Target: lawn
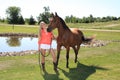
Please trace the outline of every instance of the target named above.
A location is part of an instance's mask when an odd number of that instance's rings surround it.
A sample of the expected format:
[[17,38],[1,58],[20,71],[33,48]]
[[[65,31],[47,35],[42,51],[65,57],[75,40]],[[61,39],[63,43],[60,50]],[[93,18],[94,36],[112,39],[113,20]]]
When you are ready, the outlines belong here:
[[120,43],[118,42],[115,42],[111,43],[106,46],[102,47],[90,48],[86,48],[82,47],[79,52],[78,59],[78,61],[75,65],[74,60],[74,54],[72,49],[70,52],[70,58],[69,60],[70,64],[70,68],[67,69],[65,66],[66,62],[65,56],[65,52],[66,51],[62,50],[60,60],[58,67],[59,67],[59,74],[56,74],[53,69],[52,61],[51,56],[48,56],[46,59],[46,67],[48,74],[41,74],[39,69],[38,60],[38,55],[36,54],[23,56],[5,57],[0,57],[0,79],[3,80],[119,80],[120,72],[120,63],[119,65],[120,59],[120,49]]
[[120,30],[120,21],[113,21],[109,22],[102,22],[88,23],[89,24],[83,23],[74,23],[76,24],[71,23],[67,24],[68,26],[74,28],[74,27],[78,28],[87,29],[100,29],[113,30]]
[[[120,36],[119,38],[120,32],[106,31],[99,31],[83,30],[85,36],[90,36],[96,34],[96,39],[101,40],[107,41],[110,40],[115,41],[119,41],[117,42],[112,42],[106,45],[107,46],[97,47],[90,47],[92,48],[86,47],[81,47],[81,49],[79,51],[78,58],[78,62],[76,63],[74,63],[74,53],[72,49],[71,48],[69,62],[70,62],[68,70],[65,66],[66,64],[66,57],[65,50],[62,50],[61,53],[58,68],[59,66],[59,74],[56,74],[53,69],[52,59],[51,56],[46,57],[46,69],[48,73],[46,74],[41,74],[41,70],[39,69],[38,58],[38,54],[35,54],[23,56],[14,56],[12,57],[8,56],[4,57],[0,57],[0,80],[119,80],[120,72],[120,63],[119,65],[120,59]],[[9,29],[7,24],[7,26],[4,26],[4,30],[0,25],[0,32],[19,32],[36,33],[37,35],[37,31],[38,27],[34,26],[33,27],[15,26],[15,28],[13,31],[11,27]],[[55,33],[57,33],[56,30]]]

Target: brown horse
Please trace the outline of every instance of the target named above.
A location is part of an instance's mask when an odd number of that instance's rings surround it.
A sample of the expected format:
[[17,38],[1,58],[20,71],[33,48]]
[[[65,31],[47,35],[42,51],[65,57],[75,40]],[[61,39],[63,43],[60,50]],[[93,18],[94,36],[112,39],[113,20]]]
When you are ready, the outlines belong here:
[[66,55],[66,59],[67,61],[66,66],[68,69],[69,62],[68,61],[69,57],[69,53],[70,47],[72,47],[75,53],[75,64],[77,62],[77,58],[78,52],[80,48],[81,43],[84,41],[90,41],[94,38],[90,37],[92,38],[85,38],[82,32],[78,29],[72,29],[72,30],[68,28],[68,27],[62,18],[57,15],[57,13],[54,14],[56,15],[52,14],[52,20],[51,20],[49,25],[48,26],[47,31],[49,32],[56,28],[58,29],[57,45],[57,60],[56,65],[57,63],[56,67],[57,67],[59,59],[60,54],[61,46],[64,46],[65,47],[67,52]]

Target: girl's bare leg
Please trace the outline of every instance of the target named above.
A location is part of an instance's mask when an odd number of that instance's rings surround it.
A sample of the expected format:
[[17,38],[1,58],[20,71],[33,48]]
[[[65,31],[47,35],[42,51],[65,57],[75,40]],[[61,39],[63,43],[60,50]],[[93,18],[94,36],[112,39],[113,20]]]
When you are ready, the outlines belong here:
[[43,56],[42,55],[45,55],[46,54],[45,49],[41,49],[41,53],[42,51],[41,55],[42,53],[41,58],[41,63],[45,63],[45,57]]
[[43,56],[42,55],[45,55],[45,49],[41,49],[42,54],[41,52],[42,56],[41,54],[41,61],[42,69],[45,73],[46,72],[45,67],[45,57]]

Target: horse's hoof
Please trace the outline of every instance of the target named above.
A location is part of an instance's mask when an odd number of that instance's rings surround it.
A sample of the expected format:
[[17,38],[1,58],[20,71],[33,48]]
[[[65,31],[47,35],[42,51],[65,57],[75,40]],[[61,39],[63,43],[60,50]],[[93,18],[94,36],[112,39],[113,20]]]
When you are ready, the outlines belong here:
[[78,60],[75,60],[75,64],[77,61]]
[[69,68],[69,66],[66,66],[66,68]]
[[58,69],[59,68],[53,70],[57,73],[55,74],[59,74]]

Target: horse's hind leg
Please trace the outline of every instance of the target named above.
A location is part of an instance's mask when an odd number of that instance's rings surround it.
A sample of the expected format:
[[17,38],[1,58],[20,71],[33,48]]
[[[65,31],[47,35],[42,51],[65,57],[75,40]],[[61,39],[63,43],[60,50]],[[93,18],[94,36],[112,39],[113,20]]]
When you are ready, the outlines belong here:
[[75,53],[75,62],[76,64],[77,60],[78,51],[80,47],[78,45],[77,48],[74,46],[72,47]]

